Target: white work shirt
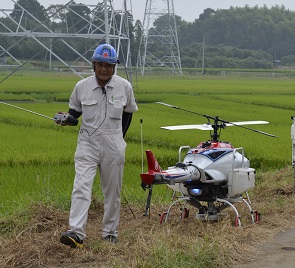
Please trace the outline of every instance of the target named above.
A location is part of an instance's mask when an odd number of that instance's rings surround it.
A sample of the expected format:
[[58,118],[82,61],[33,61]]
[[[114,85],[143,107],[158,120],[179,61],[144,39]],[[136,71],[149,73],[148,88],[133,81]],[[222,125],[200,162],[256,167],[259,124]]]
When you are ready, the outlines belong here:
[[86,129],[89,134],[97,130],[118,130],[122,133],[122,115],[123,111],[130,113],[132,113],[138,110],[135,100],[133,90],[131,84],[127,80],[114,74],[105,87],[105,94],[99,85],[96,77],[93,75],[78,82],[75,87],[71,95],[69,105],[70,108],[82,113],[82,120],[81,129]]

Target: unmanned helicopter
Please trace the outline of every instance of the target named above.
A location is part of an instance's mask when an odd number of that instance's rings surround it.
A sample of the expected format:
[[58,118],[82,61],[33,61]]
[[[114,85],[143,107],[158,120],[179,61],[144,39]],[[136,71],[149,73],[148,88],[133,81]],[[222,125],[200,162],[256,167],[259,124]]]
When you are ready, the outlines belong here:
[[[248,208],[250,213],[250,217],[253,224],[258,222],[260,217],[258,212],[251,207],[251,200],[247,192],[255,187],[255,169],[250,167],[250,162],[245,156],[243,147],[235,148],[228,142],[220,141],[219,138],[221,129],[231,126],[237,126],[265,135],[272,137],[277,137],[274,135],[244,126],[242,125],[259,124],[267,124],[270,122],[264,121],[254,121],[232,122],[220,119],[218,116],[213,117],[188,110],[172,105],[161,102],[156,103],[202,116],[209,120],[206,124],[171,126],[160,127],[163,129],[170,130],[197,129],[202,130],[210,130],[211,134],[211,139],[200,143],[194,148],[186,145],[179,148],[178,155],[178,161],[175,165],[163,170],[156,159],[151,150],[146,150],[146,154],[148,167],[148,172],[140,174],[142,184],[141,185],[144,190],[149,189],[146,207],[145,216],[149,214],[153,185],[166,184],[169,188],[173,190],[173,197],[175,199],[167,211],[160,215],[160,223],[167,221],[172,209],[176,205],[180,205],[180,214],[179,219],[187,218],[189,214],[189,210],[187,204],[191,205],[197,209],[196,218],[202,221],[217,221],[224,215],[223,210],[228,207],[232,208],[235,214],[235,226],[241,226],[241,217],[234,203],[244,203]],[[181,159],[184,152],[185,156]]]

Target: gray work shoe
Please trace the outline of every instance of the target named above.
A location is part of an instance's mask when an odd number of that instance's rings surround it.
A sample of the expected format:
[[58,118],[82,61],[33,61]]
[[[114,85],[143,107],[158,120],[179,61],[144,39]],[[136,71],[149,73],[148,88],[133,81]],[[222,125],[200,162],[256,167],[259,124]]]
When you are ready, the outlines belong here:
[[105,241],[113,243],[118,243],[118,241],[117,237],[116,237],[113,235],[108,235],[102,239],[106,240]]

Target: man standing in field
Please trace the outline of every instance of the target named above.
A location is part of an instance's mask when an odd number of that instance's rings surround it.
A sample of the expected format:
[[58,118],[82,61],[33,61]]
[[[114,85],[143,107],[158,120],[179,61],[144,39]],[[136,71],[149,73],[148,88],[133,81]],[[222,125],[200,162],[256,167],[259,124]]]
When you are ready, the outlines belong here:
[[69,230],[61,235],[60,242],[71,247],[83,247],[83,241],[86,237],[86,225],[88,217],[88,212],[91,201],[92,191],[92,186],[98,168],[100,175],[100,179],[102,191],[104,198],[104,213],[102,227],[102,236],[104,240],[115,243],[117,242],[119,221],[120,217],[120,193],[121,193],[126,144],[124,138],[131,122],[132,113],[138,110],[135,100],[131,84],[126,80],[114,74],[116,65],[118,63],[117,54],[114,48],[106,43],[96,48],[92,57],[92,64],[95,74],[78,82],[75,87],[71,95],[69,103],[70,108],[68,112],[72,117],[79,118],[82,114],[82,119],[75,156],[75,176],[73,188],[69,221]]

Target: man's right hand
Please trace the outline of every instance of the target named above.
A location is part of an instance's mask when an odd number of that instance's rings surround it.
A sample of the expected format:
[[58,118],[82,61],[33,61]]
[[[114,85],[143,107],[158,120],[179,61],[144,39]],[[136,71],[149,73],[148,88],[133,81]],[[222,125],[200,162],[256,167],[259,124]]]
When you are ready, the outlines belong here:
[[54,117],[55,124],[61,125],[64,126],[68,125],[67,122],[67,121],[69,114],[66,112],[64,112],[58,111],[57,115],[56,113]]

